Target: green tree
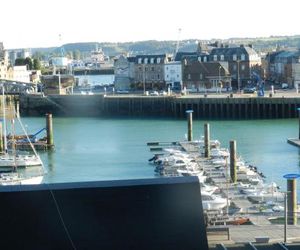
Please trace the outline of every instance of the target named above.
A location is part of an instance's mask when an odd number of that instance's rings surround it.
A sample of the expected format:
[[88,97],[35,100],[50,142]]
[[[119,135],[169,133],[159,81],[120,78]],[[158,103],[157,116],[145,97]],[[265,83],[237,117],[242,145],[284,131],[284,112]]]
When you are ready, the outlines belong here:
[[33,68],[33,61],[30,57],[26,57],[25,60],[25,65],[29,65],[26,67],[30,70],[34,69]]
[[41,64],[39,59],[38,58],[34,58],[33,61],[33,69],[37,70],[41,70]]
[[26,65],[25,58],[17,58],[15,61],[15,66],[22,66]]
[[79,50],[75,50],[74,52],[73,50],[73,59],[76,60],[80,60],[81,58],[81,54]]

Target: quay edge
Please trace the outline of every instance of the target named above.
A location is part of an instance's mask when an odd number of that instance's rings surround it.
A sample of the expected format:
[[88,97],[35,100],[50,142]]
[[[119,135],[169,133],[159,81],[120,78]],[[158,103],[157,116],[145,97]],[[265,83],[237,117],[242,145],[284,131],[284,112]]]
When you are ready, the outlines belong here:
[[22,115],[37,116],[41,116],[49,112],[55,115],[68,116],[102,116],[115,117],[119,116],[132,117],[145,117],[186,118],[185,110],[194,110],[193,117],[197,119],[273,119],[294,118],[298,117],[298,113],[297,108],[300,107],[300,97],[271,97],[241,97],[237,98],[223,97],[190,97],[168,96],[135,96],[115,95],[105,96],[101,94],[94,95],[51,95],[47,96],[37,95],[22,95],[19,97],[20,111]]

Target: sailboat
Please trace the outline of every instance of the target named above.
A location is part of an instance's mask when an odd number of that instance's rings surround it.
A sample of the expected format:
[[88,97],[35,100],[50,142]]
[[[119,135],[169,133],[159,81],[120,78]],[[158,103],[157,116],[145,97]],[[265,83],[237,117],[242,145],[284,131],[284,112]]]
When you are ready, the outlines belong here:
[[[6,127],[6,119],[4,91],[4,87],[2,84],[2,92],[3,100],[2,104],[3,112],[3,129],[4,153],[0,157],[0,185],[11,185],[34,184],[38,184],[42,183],[44,170],[43,169],[43,164],[33,145],[31,144],[32,149],[35,155],[16,154],[15,142],[14,135],[14,115],[16,116],[20,124],[22,129],[26,136],[29,141],[28,136],[18,114],[15,115],[15,111],[12,119],[11,118],[13,134],[12,139],[12,152],[8,152],[7,144]],[[38,169],[38,173],[32,176],[26,176],[16,171],[20,167],[27,167],[29,166],[40,166]]]

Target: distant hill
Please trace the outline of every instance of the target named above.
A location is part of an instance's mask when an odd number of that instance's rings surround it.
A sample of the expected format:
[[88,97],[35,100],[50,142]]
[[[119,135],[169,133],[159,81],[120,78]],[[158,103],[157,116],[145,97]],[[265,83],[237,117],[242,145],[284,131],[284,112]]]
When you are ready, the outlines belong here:
[[[174,53],[176,46],[176,41],[163,41],[150,40],[144,41],[118,43],[102,43],[96,42],[74,43],[65,44],[62,46],[65,53],[71,53],[69,52],[79,51],[82,56],[88,55],[93,50],[97,47],[102,49],[106,55],[113,57],[122,53],[129,53],[130,55],[145,54],[155,54]],[[300,48],[300,35],[296,35],[294,36],[276,36],[256,38],[241,38],[219,39],[205,40],[200,42],[208,43],[216,41],[233,46],[233,45],[246,44],[252,44],[254,48],[259,52],[271,51],[277,47],[275,46]],[[180,42],[179,51],[191,52],[197,50],[197,39],[181,40]],[[31,48],[32,53],[52,54],[60,54],[62,47],[52,47],[48,48]]]

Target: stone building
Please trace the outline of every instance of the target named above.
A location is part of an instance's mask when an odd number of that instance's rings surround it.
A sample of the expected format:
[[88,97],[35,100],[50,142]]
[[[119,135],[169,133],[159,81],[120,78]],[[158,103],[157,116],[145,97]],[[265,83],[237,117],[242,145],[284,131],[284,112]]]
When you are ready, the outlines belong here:
[[231,89],[231,76],[228,70],[228,64],[224,63],[214,62],[201,62],[197,60],[193,61],[189,61],[185,60],[183,68],[183,85],[188,89],[199,91],[217,91],[221,89]]
[[134,88],[142,90],[159,90],[166,89],[165,76],[164,69],[165,71],[165,64],[170,60],[165,53],[160,55],[138,55],[135,57],[134,84],[135,84]]
[[267,79],[272,82],[276,84],[277,83],[287,83],[291,87],[300,87],[300,49],[296,50],[281,50],[270,53],[266,56],[266,65]]
[[120,55],[119,57],[115,58],[114,63],[114,73],[115,77],[114,82],[116,90],[130,90],[132,86],[131,85],[134,81],[134,75],[135,69],[134,64],[135,66],[135,57],[127,57],[124,55]]
[[247,46],[241,45],[238,47],[231,47],[222,45],[218,45],[218,47],[212,49],[209,54],[205,54],[199,55],[198,60],[201,62],[218,62],[222,63],[224,62],[228,63],[228,70],[232,78],[232,84],[235,89],[239,89],[246,85],[251,81],[251,77],[253,68],[261,64],[261,60],[257,53],[252,47],[251,45]]

